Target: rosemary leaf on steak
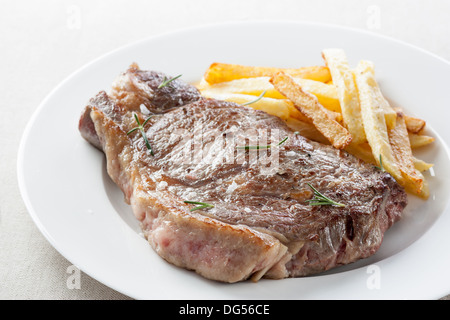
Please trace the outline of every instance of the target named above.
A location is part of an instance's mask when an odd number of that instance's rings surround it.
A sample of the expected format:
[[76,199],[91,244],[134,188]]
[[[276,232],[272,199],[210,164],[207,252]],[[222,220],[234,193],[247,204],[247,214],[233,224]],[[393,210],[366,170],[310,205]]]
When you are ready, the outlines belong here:
[[201,209],[212,208],[214,207],[214,205],[206,203],[194,201],[184,201],[184,203],[190,204],[194,204],[198,205],[198,206],[191,208],[190,211],[193,211]]
[[385,172],[383,165],[382,159],[382,155],[380,154],[379,158],[380,166],[376,166],[374,167],[380,170],[380,171]]
[[171,87],[170,83],[175,80],[181,77],[183,75],[181,74],[179,75],[169,79],[166,77],[164,77],[163,81],[161,83],[157,88],[159,89],[167,86],[170,87]]
[[341,207],[345,207],[345,204],[339,203],[327,197],[321,193],[309,183],[307,183],[309,187],[313,190],[314,197],[311,199],[305,201],[312,205],[333,205]]
[[153,157],[154,155],[154,154],[151,146],[149,142],[145,132],[144,127],[149,120],[152,116],[151,116],[145,120],[143,124],[141,124],[139,119],[136,113],[133,114],[138,125],[138,126],[128,131],[127,134],[128,135],[137,130],[139,130],[145,142],[145,144],[148,150],[150,150],[150,153]]

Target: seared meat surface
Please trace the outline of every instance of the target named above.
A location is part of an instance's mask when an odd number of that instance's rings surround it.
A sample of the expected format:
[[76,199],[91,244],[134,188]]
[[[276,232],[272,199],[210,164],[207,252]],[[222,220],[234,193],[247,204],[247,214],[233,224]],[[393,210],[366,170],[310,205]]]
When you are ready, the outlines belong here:
[[[388,173],[383,172],[343,151],[311,141],[291,131],[282,120],[261,111],[231,103],[201,97],[196,88],[178,79],[171,82],[169,86],[158,88],[162,81],[171,78],[159,72],[141,70],[134,64],[117,78],[110,93],[101,92],[90,100],[81,116],[79,128],[83,137],[106,154],[108,174],[124,193],[150,244],[158,254],[169,262],[181,267],[193,270],[207,278],[227,282],[235,282],[248,279],[297,277],[314,274],[367,257],[375,253],[381,245],[384,232],[400,218],[407,201],[406,193]],[[324,205],[312,206],[305,201],[314,197],[309,184],[344,207]],[[140,130],[130,131],[138,125],[135,114],[142,125],[147,120],[144,131],[153,152],[151,156]],[[184,201],[194,201],[208,204],[212,207],[191,211],[195,206]]]

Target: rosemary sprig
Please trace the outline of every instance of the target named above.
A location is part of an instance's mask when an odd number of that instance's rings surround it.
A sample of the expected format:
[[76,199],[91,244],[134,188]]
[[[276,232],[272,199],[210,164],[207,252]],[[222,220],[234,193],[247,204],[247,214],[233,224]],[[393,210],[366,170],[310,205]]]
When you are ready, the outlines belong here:
[[308,185],[313,191],[314,196],[313,199],[305,200],[311,205],[333,205],[341,207],[345,207],[345,204],[339,203],[327,197],[322,194],[315,188],[311,185],[312,184],[307,183]]
[[[236,149],[254,150],[264,149],[268,149],[271,148],[271,145],[267,145],[261,146],[257,145],[259,146],[237,146]],[[286,137],[278,143],[277,146],[279,146],[285,142],[288,138],[289,137]]]
[[175,80],[181,77],[183,75],[181,74],[179,75],[169,79],[165,76],[164,77],[163,81],[161,83],[157,88],[159,89],[167,86],[172,88],[170,83]]
[[242,106],[246,106],[257,102],[258,101],[263,98],[263,96],[266,94],[266,90],[265,90],[254,100],[250,101],[243,104],[242,105]]
[[382,157],[381,153],[379,157],[380,166],[373,166],[383,172],[385,172],[385,170],[383,166]]
[[278,143],[277,146],[279,146],[285,142],[286,140],[287,142],[288,136],[286,136],[283,140]]
[[138,126],[134,128],[127,132],[127,136],[128,135],[137,130],[139,130],[145,142],[145,144],[148,150],[150,150],[150,153],[153,157],[154,155],[154,154],[151,146],[149,142],[145,132],[144,127],[149,120],[152,116],[151,116],[145,120],[143,124],[141,124],[139,119],[136,113],[134,113],[134,117],[138,125]]
[[184,203],[190,204],[194,204],[199,205],[195,207],[190,209],[190,211],[193,211],[201,209],[209,208],[213,208],[215,206],[207,203],[206,203],[194,201],[184,201]]

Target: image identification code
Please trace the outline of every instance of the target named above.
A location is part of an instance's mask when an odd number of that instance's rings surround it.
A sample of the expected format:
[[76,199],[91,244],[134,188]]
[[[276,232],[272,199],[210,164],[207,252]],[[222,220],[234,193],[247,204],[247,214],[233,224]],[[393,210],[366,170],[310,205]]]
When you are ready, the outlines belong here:
[[203,315],[209,318],[212,314],[235,315],[269,315],[269,305],[255,305],[237,304],[233,305],[225,304],[221,308],[212,306],[202,306],[192,305],[186,304],[185,306],[181,306],[179,310],[179,315]]

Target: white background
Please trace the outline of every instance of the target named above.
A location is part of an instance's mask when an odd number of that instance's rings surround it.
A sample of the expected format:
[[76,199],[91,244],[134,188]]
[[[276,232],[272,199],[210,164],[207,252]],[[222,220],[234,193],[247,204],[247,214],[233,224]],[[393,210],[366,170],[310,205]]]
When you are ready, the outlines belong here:
[[[70,289],[68,283],[73,275],[71,264],[54,249],[41,234],[30,218],[24,205],[18,188],[16,169],[17,153],[22,133],[33,112],[49,92],[60,82],[86,63],[112,50],[143,38],[188,27],[231,21],[264,20],[283,20],[308,21],[346,26],[368,30],[408,42],[450,60],[450,0],[278,0],[146,0],[109,1],[91,0],[87,1],[47,0],[34,1],[14,0],[1,0],[0,16],[0,169],[0,299],[128,299],[81,272],[79,287]],[[51,200],[52,190],[47,190]]]

